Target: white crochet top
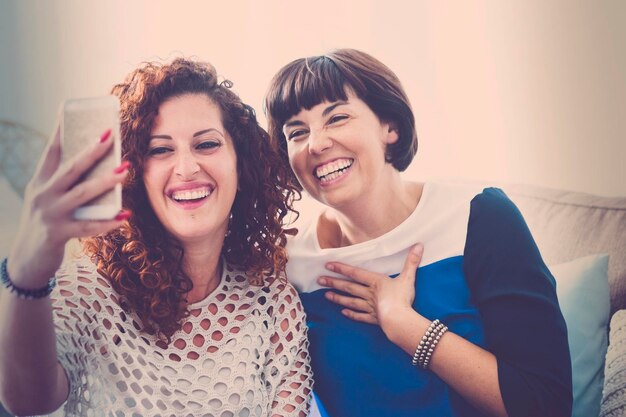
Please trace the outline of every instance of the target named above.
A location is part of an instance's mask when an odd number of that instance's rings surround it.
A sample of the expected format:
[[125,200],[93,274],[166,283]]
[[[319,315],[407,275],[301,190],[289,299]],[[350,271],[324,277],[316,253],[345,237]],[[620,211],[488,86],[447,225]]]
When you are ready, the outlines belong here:
[[64,408],[65,415],[96,416],[218,416],[223,417],[246,416],[307,416],[312,382],[303,310],[298,295],[291,285],[276,280],[268,286],[252,286],[244,274],[226,266],[219,287],[204,300],[189,306],[190,315],[168,346],[142,331],[136,316],[123,311],[117,295],[92,262],[83,257],[60,270],[57,276],[58,285],[53,294],[53,310],[56,329],[58,357],[70,380],[70,393]]

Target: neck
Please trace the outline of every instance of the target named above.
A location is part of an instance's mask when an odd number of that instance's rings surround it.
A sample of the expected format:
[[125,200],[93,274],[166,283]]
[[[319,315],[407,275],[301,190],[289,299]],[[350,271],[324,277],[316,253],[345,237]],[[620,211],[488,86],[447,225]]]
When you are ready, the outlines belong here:
[[216,289],[220,282],[222,273],[221,254],[223,244],[223,240],[216,244],[213,242],[192,242],[183,244],[184,252],[184,257],[182,263],[182,268],[185,273],[191,280],[193,284],[192,290],[188,293],[187,298],[189,303],[193,303],[201,300],[205,298]]
[[[398,173],[392,180],[385,183],[386,193],[374,192],[356,201],[348,207],[329,209],[321,215],[318,225],[318,235],[321,247],[344,247],[372,240],[392,230],[408,218],[415,209],[421,197],[423,184],[403,181]],[[380,198],[381,195],[388,195],[390,198]]]

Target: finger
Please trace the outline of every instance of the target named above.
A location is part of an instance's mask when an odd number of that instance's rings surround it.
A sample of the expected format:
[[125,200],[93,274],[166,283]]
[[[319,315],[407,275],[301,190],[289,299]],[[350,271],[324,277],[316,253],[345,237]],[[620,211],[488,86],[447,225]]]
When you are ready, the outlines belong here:
[[387,276],[356,267],[338,262],[331,262],[326,264],[326,268],[330,271],[335,272],[350,278],[357,282],[365,285],[370,286],[375,282],[382,277],[387,278]]
[[61,155],[60,132],[60,125],[57,121],[56,129],[47,144],[35,170],[34,178],[40,181],[44,182],[50,178],[58,168],[60,163]]
[[341,295],[331,291],[327,291],[324,296],[330,301],[334,303],[350,309],[362,312],[370,313],[374,311],[374,310],[368,302],[361,298],[354,297]]
[[367,287],[362,284],[357,283],[349,281],[345,279],[323,276],[318,279],[318,281],[321,285],[342,291],[361,298],[365,298],[369,295],[369,291]]
[[373,315],[366,313],[357,312],[349,309],[342,309],[342,314],[352,320],[361,322],[371,324],[377,325],[378,323],[377,319]]
[[99,196],[113,189],[118,184],[123,182],[128,172],[129,163],[125,162],[109,174],[96,178],[81,182],[76,185],[69,191],[60,197],[56,203],[54,209],[60,212],[72,212],[77,208]]
[[126,220],[130,217],[130,212],[122,211],[115,219],[102,221],[103,220],[73,221],[67,228],[67,232],[69,236],[78,238],[95,236],[110,231],[123,225]]
[[83,174],[93,167],[97,162],[109,152],[114,142],[111,138],[111,131],[110,129],[102,134],[100,138],[62,166],[57,172],[52,180],[51,191],[65,192],[77,182]]
[[410,249],[405,260],[404,266],[402,271],[400,277],[414,281],[415,281],[417,268],[418,268],[422,258],[423,252],[423,246],[420,242],[412,247]]

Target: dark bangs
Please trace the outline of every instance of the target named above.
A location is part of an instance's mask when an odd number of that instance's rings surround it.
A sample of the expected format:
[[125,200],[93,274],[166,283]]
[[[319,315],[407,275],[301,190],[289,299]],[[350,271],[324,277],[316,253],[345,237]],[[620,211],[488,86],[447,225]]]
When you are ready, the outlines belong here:
[[[315,57],[298,59],[287,65],[275,76],[270,85],[265,102],[265,111],[269,118],[273,119],[281,130],[284,123],[303,109],[309,110],[313,107],[325,101],[332,102],[347,99],[345,88],[350,83],[332,60],[324,55]],[[358,86],[351,86],[355,90],[359,90]]]

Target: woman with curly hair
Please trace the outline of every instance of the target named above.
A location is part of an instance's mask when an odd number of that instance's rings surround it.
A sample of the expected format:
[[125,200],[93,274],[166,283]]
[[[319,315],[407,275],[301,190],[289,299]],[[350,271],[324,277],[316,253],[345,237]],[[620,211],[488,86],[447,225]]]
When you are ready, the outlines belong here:
[[[253,111],[232,90],[230,81],[219,81],[212,65],[178,58],[169,64],[146,63],[138,68],[111,91],[120,98],[123,164],[108,175],[82,183],[76,181],[111,148],[110,130],[74,160],[60,166],[60,135],[57,129],[28,188],[20,232],[9,257],[2,265],[2,281],[12,290],[0,293],[0,399],[15,414],[44,414],[59,408],[65,400],[65,415],[119,415],[306,416],[311,390],[311,381],[304,317],[298,295],[283,277],[286,262],[284,221],[298,192]],[[113,221],[73,220],[73,210],[122,182],[124,209]],[[82,236],[83,255],[61,265],[67,240]],[[56,289],[51,279],[56,274]]]

